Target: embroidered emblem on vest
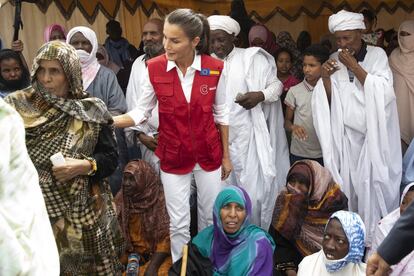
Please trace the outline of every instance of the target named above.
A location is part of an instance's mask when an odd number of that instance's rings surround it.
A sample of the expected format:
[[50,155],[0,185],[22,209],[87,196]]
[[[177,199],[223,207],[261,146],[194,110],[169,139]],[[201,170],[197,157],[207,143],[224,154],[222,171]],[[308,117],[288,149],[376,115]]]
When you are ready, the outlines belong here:
[[203,95],[207,95],[209,91],[208,86],[205,84],[204,84],[200,86],[200,93]]

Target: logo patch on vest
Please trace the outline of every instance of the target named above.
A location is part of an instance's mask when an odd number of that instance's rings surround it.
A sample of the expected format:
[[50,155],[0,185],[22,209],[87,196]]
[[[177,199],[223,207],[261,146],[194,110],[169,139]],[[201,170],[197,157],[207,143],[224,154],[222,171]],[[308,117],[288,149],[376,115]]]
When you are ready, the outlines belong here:
[[200,72],[200,76],[216,76],[220,75],[220,71],[216,70],[212,70],[208,68],[202,68]]
[[208,86],[205,84],[204,84],[200,86],[200,93],[203,95],[207,95],[209,91]]

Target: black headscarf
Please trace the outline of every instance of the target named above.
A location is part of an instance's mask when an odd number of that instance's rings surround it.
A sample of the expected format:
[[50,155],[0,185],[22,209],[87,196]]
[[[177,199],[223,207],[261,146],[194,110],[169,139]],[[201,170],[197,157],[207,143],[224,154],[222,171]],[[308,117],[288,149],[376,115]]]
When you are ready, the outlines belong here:
[[18,80],[6,80],[0,75],[0,91],[5,92],[12,92],[18,90],[24,89],[30,85],[30,74],[28,70],[24,65],[18,53],[10,49],[4,49],[0,50],[0,67],[1,65],[1,61],[7,59],[12,59],[16,60],[19,64],[22,70],[22,74],[20,79]]

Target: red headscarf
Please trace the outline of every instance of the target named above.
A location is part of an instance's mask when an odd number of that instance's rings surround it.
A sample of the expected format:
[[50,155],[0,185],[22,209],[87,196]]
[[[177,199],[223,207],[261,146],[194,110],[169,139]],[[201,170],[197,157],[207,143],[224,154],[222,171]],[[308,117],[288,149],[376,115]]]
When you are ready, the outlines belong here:
[[253,42],[255,38],[260,38],[263,42],[264,40],[264,45],[261,47],[269,53],[274,56],[278,48],[278,45],[276,44],[274,36],[265,25],[257,24],[250,29],[248,37],[250,47],[253,47],[252,42]]

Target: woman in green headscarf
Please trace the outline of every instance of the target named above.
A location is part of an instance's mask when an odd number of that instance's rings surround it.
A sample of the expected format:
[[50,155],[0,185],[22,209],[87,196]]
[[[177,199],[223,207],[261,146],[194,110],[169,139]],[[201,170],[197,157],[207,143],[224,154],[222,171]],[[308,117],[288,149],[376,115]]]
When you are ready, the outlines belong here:
[[[234,186],[230,186],[223,189],[218,195],[215,201],[213,212],[213,217],[214,225],[208,227],[203,230],[193,239],[192,243],[204,258],[208,258],[211,262],[213,268],[212,275],[242,276],[251,275],[271,276],[273,271],[273,252],[275,247],[273,240],[269,234],[259,227],[250,223],[251,212],[252,208],[250,198],[244,189]],[[211,275],[209,272],[204,275]]]

